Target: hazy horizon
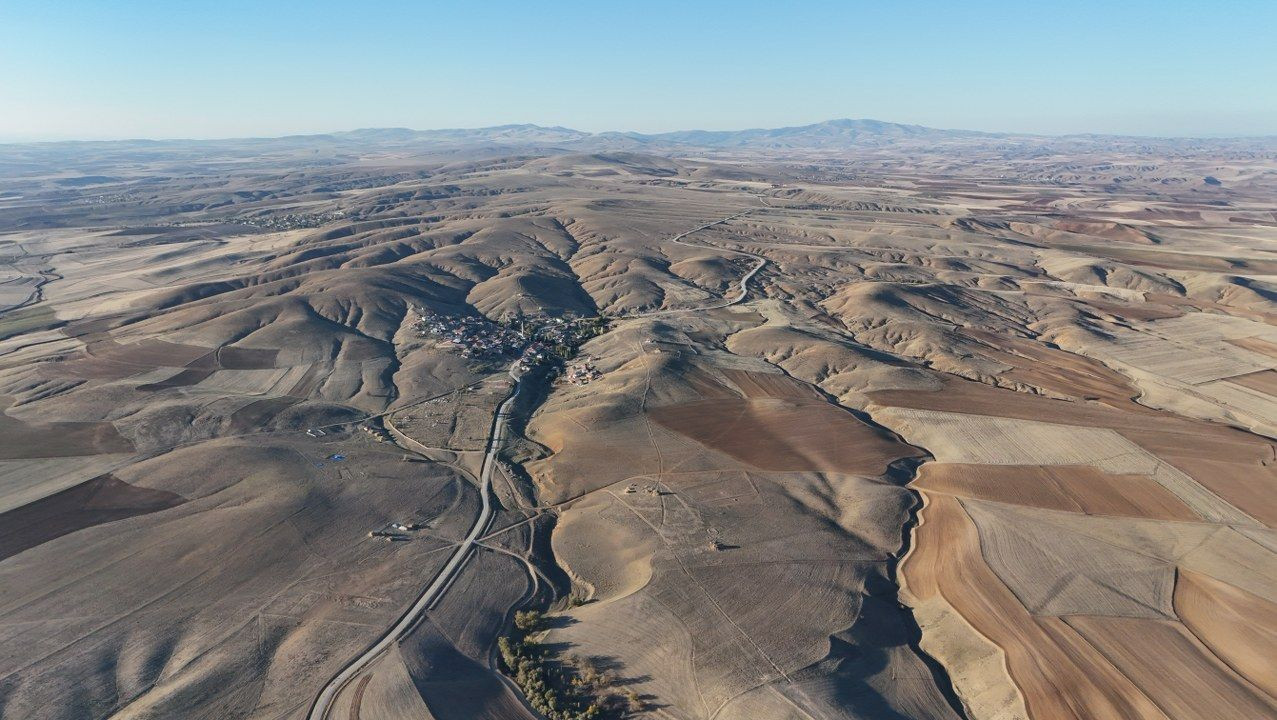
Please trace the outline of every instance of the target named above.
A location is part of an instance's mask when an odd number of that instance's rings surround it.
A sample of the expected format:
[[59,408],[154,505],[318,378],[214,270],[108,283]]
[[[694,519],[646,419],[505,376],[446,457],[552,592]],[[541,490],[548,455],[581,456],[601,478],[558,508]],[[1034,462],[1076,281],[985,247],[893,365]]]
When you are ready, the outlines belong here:
[[846,2],[418,3],[0,0],[0,144],[0,207],[0,638],[0,720],[130,718],[325,720],[870,720],[1276,719],[1277,579],[1277,50],[1277,0],[1226,2]]
[[869,121],[895,125],[918,126],[941,131],[987,133],[993,135],[1057,138],[1095,136],[1102,137],[1123,137],[1140,139],[1187,140],[1218,140],[1260,138],[1277,138],[1277,132],[1252,134],[1147,135],[1093,132],[1039,133],[1010,130],[992,130],[968,127],[936,127],[877,118],[829,118],[808,123],[770,127],[752,126],[730,127],[686,127],[647,133],[624,129],[607,129],[591,131],[564,125],[549,125],[531,122],[502,122],[479,126],[461,127],[427,127],[377,126],[259,135],[193,136],[123,136],[101,137],[29,138],[0,136],[0,144],[33,144],[71,142],[210,142],[244,140],[267,140],[294,137],[310,137],[369,131],[402,130],[421,133],[463,131],[477,131],[510,127],[534,127],[547,130],[558,129],[594,134],[617,133],[650,136],[682,132],[742,132],[758,130],[774,130],[812,126],[841,121]]
[[1277,54],[1266,36],[1277,23],[1277,5],[1244,1],[1208,14],[1190,3],[1135,2],[1119,7],[1090,2],[1047,8],[991,0],[955,7],[933,2],[898,6],[809,3],[780,12],[765,3],[655,4],[617,8],[568,3],[536,8],[501,1],[479,10],[390,3],[369,14],[330,0],[292,9],[236,2],[171,5],[135,0],[104,6],[81,2],[50,4],[21,0],[8,6],[0,32],[0,63],[7,80],[0,88],[0,141],[278,137],[360,128],[473,128],[525,122],[588,131],[658,132],[799,126],[836,118],[869,118],[930,127],[1050,135],[1082,133],[1158,137],[1233,137],[1277,134],[1277,94],[1265,89],[1277,71]]

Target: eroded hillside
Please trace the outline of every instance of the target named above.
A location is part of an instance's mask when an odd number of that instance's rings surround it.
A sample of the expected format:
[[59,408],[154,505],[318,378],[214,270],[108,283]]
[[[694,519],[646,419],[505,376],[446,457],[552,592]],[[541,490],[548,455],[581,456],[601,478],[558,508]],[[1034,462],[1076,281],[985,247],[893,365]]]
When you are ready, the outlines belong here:
[[[377,150],[375,144],[145,155],[127,164],[105,151],[53,173],[14,159],[0,178],[0,396],[0,717],[500,718],[641,716],[666,719],[1257,717],[1277,715],[1276,639],[1277,271],[1276,160],[1262,147],[1053,147],[1046,150],[960,138],[953,148],[874,146],[853,155],[789,148],[736,148],[718,141],[696,153],[574,152],[540,146]],[[534,694],[507,652],[512,639],[544,682]]]

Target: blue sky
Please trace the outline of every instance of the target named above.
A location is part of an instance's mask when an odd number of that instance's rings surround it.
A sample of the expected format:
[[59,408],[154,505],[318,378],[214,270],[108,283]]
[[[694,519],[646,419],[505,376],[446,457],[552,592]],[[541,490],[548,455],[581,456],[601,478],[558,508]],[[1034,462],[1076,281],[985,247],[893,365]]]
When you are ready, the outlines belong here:
[[1277,0],[1194,2],[830,2],[502,2],[313,2],[0,0],[0,139],[260,136],[372,127],[466,127],[525,122],[598,130],[732,129],[803,124],[838,117],[868,118],[949,128],[1053,133],[1096,132],[1153,135],[1277,134]]

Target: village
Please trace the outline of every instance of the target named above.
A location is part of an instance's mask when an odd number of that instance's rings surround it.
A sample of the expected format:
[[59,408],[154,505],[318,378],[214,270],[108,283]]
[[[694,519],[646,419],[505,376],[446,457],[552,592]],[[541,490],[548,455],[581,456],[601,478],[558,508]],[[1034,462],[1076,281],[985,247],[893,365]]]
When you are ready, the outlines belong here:
[[[480,361],[492,361],[517,357],[516,370],[524,374],[536,367],[549,364],[557,366],[572,358],[581,344],[602,332],[606,325],[602,317],[558,317],[511,315],[498,323],[480,316],[446,315],[417,308],[414,326],[420,336],[439,338],[442,342],[459,348],[462,356]],[[586,359],[569,365],[566,371],[568,381],[574,384],[585,384],[601,375]]]
[[[602,376],[589,356],[576,356],[578,347],[607,328],[603,317],[568,318],[518,315],[495,322],[481,316],[448,315],[417,309],[413,326],[418,335],[436,339],[441,346],[458,349],[462,356],[483,363],[513,360],[514,371],[522,375],[544,366],[550,379],[575,385],[586,385]],[[411,428],[417,440],[442,447],[479,449],[487,436],[486,420],[491,412],[491,405],[483,400],[484,386],[479,385],[422,403],[416,413],[399,415],[396,423],[403,429]],[[419,523],[392,522],[368,532],[369,537],[392,543],[406,542],[422,527]],[[392,443],[396,440],[380,421],[370,420],[359,424],[358,428],[378,443]],[[317,467],[347,461],[347,455],[333,452],[317,463]],[[328,434],[321,427],[306,430],[308,437],[321,438]],[[633,485],[625,492],[635,492]]]
[[569,383],[575,385],[584,385],[588,384],[592,381],[599,378],[602,374],[593,364],[589,358],[583,358],[578,361],[570,364],[566,368],[564,374],[564,379]]

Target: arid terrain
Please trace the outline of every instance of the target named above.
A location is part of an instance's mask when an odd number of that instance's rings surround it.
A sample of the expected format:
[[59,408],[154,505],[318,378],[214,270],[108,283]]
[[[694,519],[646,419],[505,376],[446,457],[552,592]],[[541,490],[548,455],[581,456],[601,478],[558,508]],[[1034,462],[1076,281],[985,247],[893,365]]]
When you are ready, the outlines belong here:
[[327,718],[334,720],[648,718],[663,720],[1277,718],[1277,141],[998,136],[857,120],[775,130],[637,135],[522,126],[450,131],[373,130],[261,140],[0,145],[0,719]]

